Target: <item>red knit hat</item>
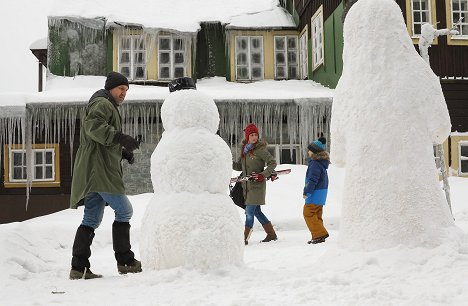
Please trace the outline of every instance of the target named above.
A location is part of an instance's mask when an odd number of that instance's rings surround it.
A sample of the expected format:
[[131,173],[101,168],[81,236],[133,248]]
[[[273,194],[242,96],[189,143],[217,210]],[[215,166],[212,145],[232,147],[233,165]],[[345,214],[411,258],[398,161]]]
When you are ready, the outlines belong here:
[[248,126],[244,129],[245,135],[245,139],[248,140],[250,134],[255,133],[259,134],[258,129],[255,125],[251,123],[252,124],[246,125]]

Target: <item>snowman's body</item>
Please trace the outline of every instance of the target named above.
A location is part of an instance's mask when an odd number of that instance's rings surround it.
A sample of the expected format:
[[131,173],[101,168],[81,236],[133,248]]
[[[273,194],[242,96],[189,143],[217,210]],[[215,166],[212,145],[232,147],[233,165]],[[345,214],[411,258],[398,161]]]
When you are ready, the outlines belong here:
[[349,249],[364,250],[392,247],[402,244],[408,246],[435,246],[453,239],[456,229],[439,182],[433,154],[432,143],[443,143],[450,133],[450,120],[439,81],[430,68],[417,54],[409,37],[398,5],[392,0],[360,0],[349,10],[344,27],[343,73],[336,90],[333,103],[331,127],[331,162],[337,166],[345,166],[346,170],[339,244]]
[[216,133],[219,122],[219,115],[214,101],[209,97],[195,90],[183,90],[172,93],[165,101],[162,107],[161,116],[165,130],[159,143],[151,156],[151,174],[154,191],[154,196],[148,206],[143,219],[140,245],[143,265],[151,269],[161,269],[181,266],[209,268],[242,263],[244,246],[242,232],[242,222],[236,207],[226,192],[232,170],[232,157],[229,147]]

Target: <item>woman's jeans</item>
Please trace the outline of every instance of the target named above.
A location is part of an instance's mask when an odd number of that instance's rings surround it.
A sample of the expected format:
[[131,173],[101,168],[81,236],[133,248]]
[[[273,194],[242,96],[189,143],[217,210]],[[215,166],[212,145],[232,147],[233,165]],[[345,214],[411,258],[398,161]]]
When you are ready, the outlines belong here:
[[254,216],[256,217],[259,222],[263,225],[270,222],[266,216],[265,216],[261,210],[261,206],[259,205],[252,205],[246,204],[245,211],[246,216],[245,227],[252,228],[253,228],[254,220]]
[[81,224],[90,227],[94,229],[98,228],[103,218],[104,210],[106,203],[114,210],[115,216],[115,221],[122,222],[129,222],[133,214],[133,209],[131,204],[126,195],[101,192],[91,192],[86,195],[84,202],[84,213],[83,220]]

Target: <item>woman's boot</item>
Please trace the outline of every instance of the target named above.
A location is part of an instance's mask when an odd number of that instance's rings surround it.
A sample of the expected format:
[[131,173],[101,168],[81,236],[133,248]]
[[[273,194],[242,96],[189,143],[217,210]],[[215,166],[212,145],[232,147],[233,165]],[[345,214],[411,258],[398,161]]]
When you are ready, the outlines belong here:
[[248,239],[249,239],[252,232],[252,228],[246,227],[245,226],[244,235],[244,239],[245,245],[248,245]]
[[277,236],[273,228],[273,226],[271,222],[269,222],[267,223],[262,225],[267,235],[266,238],[261,242],[269,242],[273,240],[277,241]]

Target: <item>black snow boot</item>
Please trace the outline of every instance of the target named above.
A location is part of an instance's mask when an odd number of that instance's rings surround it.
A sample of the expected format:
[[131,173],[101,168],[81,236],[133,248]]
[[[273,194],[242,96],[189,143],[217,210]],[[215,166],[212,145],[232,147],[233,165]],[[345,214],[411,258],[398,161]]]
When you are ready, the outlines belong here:
[[130,224],[127,222],[122,222],[114,221],[112,229],[113,247],[117,264],[118,272],[121,274],[142,272],[141,262],[134,258],[134,254],[131,250],[130,237]]
[[84,279],[99,278],[103,276],[101,275],[92,273],[89,269],[90,265],[89,259],[91,255],[91,251],[90,247],[95,236],[93,228],[84,225],[80,225],[76,232],[75,239],[73,244],[72,253],[71,269],[70,274],[70,279]]

